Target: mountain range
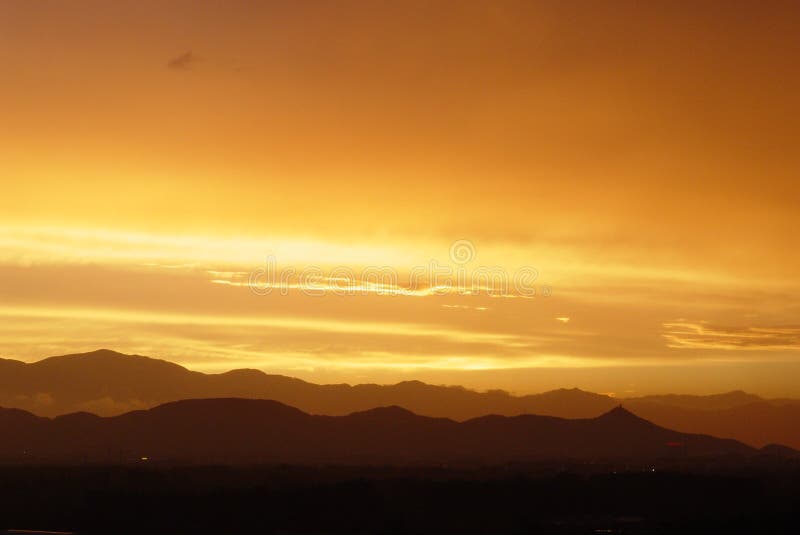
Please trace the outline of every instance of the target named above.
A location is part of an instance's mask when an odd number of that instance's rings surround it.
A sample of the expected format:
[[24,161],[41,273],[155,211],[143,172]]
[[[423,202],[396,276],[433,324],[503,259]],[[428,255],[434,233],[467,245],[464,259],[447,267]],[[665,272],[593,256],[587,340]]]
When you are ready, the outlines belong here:
[[382,407],[343,416],[312,415],[275,401],[228,398],[178,401],[113,417],[101,417],[85,413],[76,413],[49,419],[16,409],[0,409],[0,428],[5,432],[0,447],[0,462],[57,463],[170,462],[241,464],[246,463],[394,463],[517,462],[560,459],[641,461],[668,457],[753,456],[760,451],[734,440],[673,431],[652,424],[619,407],[593,419],[568,419],[536,415],[504,416],[490,415],[459,422],[450,419],[421,416],[399,407]]
[[420,415],[463,421],[491,414],[510,416],[529,414],[575,419],[588,419],[605,413],[621,404],[629,411],[658,425],[688,433],[703,433],[735,439],[755,447],[778,442],[800,449],[800,400],[769,400],[740,391],[708,396],[671,395],[620,399],[576,389],[561,389],[539,394],[516,396],[500,390],[478,392],[461,387],[429,385],[418,381],[407,381],[391,385],[362,384],[358,385],[336,384],[320,385],[281,375],[271,375],[257,370],[243,369],[217,374],[199,373],[167,361],[136,355],[124,355],[107,349],[88,353],[51,357],[32,363],[0,358],[0,406],[23,409],[37,415],[51,417],[77,412],[86,412],[104,416],[113,416],[178,400],[213,398],[242,398],[275,400],[310,414],[340,416],[384,406],[399,406]]

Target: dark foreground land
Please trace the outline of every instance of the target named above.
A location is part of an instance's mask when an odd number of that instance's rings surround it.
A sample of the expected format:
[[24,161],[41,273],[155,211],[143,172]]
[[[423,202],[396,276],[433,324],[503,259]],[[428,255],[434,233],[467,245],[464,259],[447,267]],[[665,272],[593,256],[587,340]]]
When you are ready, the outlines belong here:
[[579,464],[547,463],[486,467],[335,467],[265,466],[237,467],[209,466],[152,466],[145,463],[123,466],[12,466],[0,467],[0,534],[5,529],[55,530],[92,534],[407,533],[758,533],[800,533],[800,466],[796,461],[731,459],[634,466],[587,463]]

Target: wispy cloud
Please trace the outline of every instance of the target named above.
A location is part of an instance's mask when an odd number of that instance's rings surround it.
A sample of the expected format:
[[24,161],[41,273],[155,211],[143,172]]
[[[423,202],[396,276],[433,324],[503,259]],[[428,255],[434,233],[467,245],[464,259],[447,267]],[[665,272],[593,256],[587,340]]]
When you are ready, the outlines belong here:
[[450,328],[431,324],[371,321],[351,321],[335,319],[276,316],[243,316],[192,314],[108,309],[72,308],[5,307],[0,307],[0,317],[23,319],[48,318],[58,320],[80,319],[95,321],[105,321],[121,324],[156,324],[172,326],[194,326],[219,328],[266,329],[290,330],[311,333],[344,333],[373,336],[422,337],[432,339],[440,339],[461,344],[481,344],[500,348],[533,348],[550,339],[548,337],[523,334],[475,331],[471,329]]
[[748,326],[742,327],[716,326],[703,322],[692,322],[681,321],[662,324],[665,331],[661,334],[667,341],[668,347],[677,348],[740,350],[800,350],[800,327],[794,326]]
[[446,308],[465,310],[486,311],[488,310],[488,307],[480,306],[458,305],[459,304],[442,304],[441,307]]

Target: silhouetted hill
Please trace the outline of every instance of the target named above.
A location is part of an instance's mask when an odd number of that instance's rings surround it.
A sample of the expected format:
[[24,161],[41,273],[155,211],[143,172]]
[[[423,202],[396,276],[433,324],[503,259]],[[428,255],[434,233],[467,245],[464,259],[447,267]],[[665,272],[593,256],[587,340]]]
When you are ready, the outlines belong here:
[[37,414],[49,416],[79,411],[87,411],[102,415],[111,415],[181,399],[219,397],[235,397],[278,400],[312,413],[341,415],[378,406],[401,405],[417,413],[463,419],[490,413],[517,414],[531,412],[569,417],[591,417],[611,408],[618,403],[609,397],[577,390],[560,390],[529,396],[518,397],[499,390],[481,393],[458,387],[433,386],[417,381],[407,381],[392,385],[363,384],[352,386],[345,384],[319,385],[280,375],[269,375],[257,370],[235,370],[219,374],[205,374],[191,371],[170,362],[136,355],[125,355],[108,350],[99,350],[90,353],[53,357],[29,364],[8,360],[0,362],[0,406],[19,407]]
[[794,449],[780,444],[770,444],[763,447],[759,450],[761,454],[784,458],[791,458],[795,459],[800,458],[800,451]]
[[15,409],[0,409],[0,426],[4,439],[0,446],[0,458],[5,462],[125,462],[270,463],[403,463],[500,462],[551,459],[615,459],[637,460],[687,456],[754,455],[759,451],[733,440],[676,432],[655,425],[619,407],[593,419],[565,419],[539,415],[486,416],[461,422],[417,415],[400,407],[383,407],[342,416],[311,415],[276,401],[237,399],[189,399],[107,418],[77,413],[47,420]]
[[693,395],[678,395],[674,394],[645,396],[636,398],[628,398],[627,401],[634,402],[638,405],[648,404],[652,404],[689,409],[710,410],[722,410],[760,402],[764,400],[758,396],[741,391],[732,391],[730,392],[703,396]]
[[274,399],[313,414],[344,415],[381,406],[403,406],[417,414],[463,420],[489,414],[507,415],[534,414],[573,418],[590,418],[610,410],[622,401],[629,410],[660,425],[682,431],[734,438],[757,447],[780,442],[800,449],[800,402],[793,400],[767,400],[740,391],[708,396],[671,395],[618,399],[577,389],[561,389],[534,395],[515,396],[503,391],[477,392],[460,387],[430,385],[417,381],[407,381],[392,385],[365,384],[352,386],[344,384],[319,385],[286,376],[266,374],[257,370],[245,369],[216,374],[194,372],[173,363],[137,355],[124,355],[107,349],[89,353],[54,357],[28,364],[12,360],[0,360],[0,406],[21,408],[38,415],[49,416],[83,411],[109,416],[183,399],[228,398]]
[[800,405],[778,404],[763,400],[756,403],[716,410],[690,409],[657,404],[641,403],[636,400],[626,400],[624,404],[638,415],[663,425],[686,432],[695,433],[699,432],[712,434],[716,436],[731,437],[757,447],[763,446],[774,442],[786,444],[793,447],[800,447],[800,428],[797,424],[800,419]]

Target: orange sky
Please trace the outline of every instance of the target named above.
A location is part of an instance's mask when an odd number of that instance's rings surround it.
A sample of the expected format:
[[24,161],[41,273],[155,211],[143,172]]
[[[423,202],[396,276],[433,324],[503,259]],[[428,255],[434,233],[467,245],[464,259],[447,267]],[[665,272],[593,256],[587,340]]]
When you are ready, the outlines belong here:
[[[159,356],[205,371],[249,366],[317,381],[390,382],[411,378],[525,392],[565,386],[617,393],[708,392],[739,388],[776,396],[799,395],[800,339],[798,175],[800,7],[794,2],[541,2],[369,2],[119,1],[111,2],[6,0],[0,11],[0,356],[26,360],[102,347]],[[286,294],[255,295],[247,281],[272,256],[280,269],[317,267],[327,277],[338,268],[360,275],[369,266],[389,267],[399,277],[389,293],[359,281],[358,295],[315,295],[295,279]],[[502,296],[408,287],[408,274],[433,262],[471,273],[488,266],[512,275],[535,267],[534,298],[506,288]],[[469,240],[475,257],[461,265],[449,256],[456,240]]]

